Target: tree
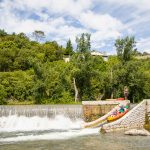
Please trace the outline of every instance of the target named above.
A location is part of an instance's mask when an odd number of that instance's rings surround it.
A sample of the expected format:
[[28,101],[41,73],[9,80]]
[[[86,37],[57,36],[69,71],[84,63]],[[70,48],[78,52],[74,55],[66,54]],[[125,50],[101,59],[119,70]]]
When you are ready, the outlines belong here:
[[83,33],[82,32],[81,37],[76,37],[77,48],[77,52],[83,53],[87,53],[90,52],[91,47],[90,40],[91,35],[87,33]]
[[79,52],[73,56],[72,60],[71,60],[75,67],[73,73],[73,82],[75,94],[75,101],[79,101],[79,99],[83,100],[84,99],[89,99],[90,96],[90,92],[88,91],[91,87],[90,84],[90,80],[91,74],[88,62],[91,58],[90,51],[91,46],[90,43],[90,34],[86,33],[82,33],[81,36],[82,37],[76,37],[77,48],[77,52]]
[[150,53],[146,52],[143,52],[143,56],[150,55]]
[[4,29],[2,30],[1,28],[0,30],[0,37],[3,37],[7,35],[7,31],[6,33]]
[[129,36],[126,37],[122,39],[117,39],[115,43],[115,45],[117,53],[118,58],[122,61],[123,64],[126,62],[131,60],[133,55],[134,55],[134,54],[136,50],[135,46],[136,47],[135,43],[136,44],[134,37],[127,37]]
[[42,45],[42,48],[44,52],[44,59],[45,63],[47,61],[53,61],[62,60],[63,59],[64,49],[61,45],[60,47],[56,41],[52,41],[54,42],[46,42],[46,43]]
[[72,55],[73,53],[73,48],[70,38],[67,42],[65,53],[67,55]]
[[5,101],[7,93],[6,92],[4,86],[0,84],[0,105],[6,104],[6,101]]
[[114,97],[114,89],[115,91],[114,84],[115,83],[114,79],[116,75],[115,73],[118,68],[119,64],[120,66],[120,61],[118,60],[116,56],[110,56],[107,62],[106,61],[107,65],[107,79],[108,83],[106,84],[105,82],[106,86],[106,89],[108,96],[110,92],[111,96],[111,99],[115,98]]
[[105,74],[106,66],[104,61],[101,56],[100,58],[99,56],[95,57],[92,56],[87,54],[84,58],[80,57],[81,55],[81,54],[77,53],[71,58],[72,68],[72,79],[74,87],[75,99],[76,101],[83,100],[90,100],[97,99],[95,100],[101,99],[101,98],[104,94],[104,88]]
[[45,38],[45,33],[44,32],[39,30],[35,30],[32,34],[36,41],[40,42],[41,40]]
[[[0,36],[0,104],[5,104],[5,102],[16,101],[23,102],[28,101],[32,101],[39,104],[44,103],[71,103],[75,100],[76,102],[80,100],[100,100],[103,96],[103,99],[110,98],[111,94],[115,98],[124,96],[123,93],[124,86],[129,87],[129,100],[137,102],[145,98],[146,99],[150,98],[150,60],[149,58],[141,60],[136,59],[132,59],[135,48],[135,43],[134,39],[128,37],[116,40],[116,45],[118,56],[109,57],[108,61],[106,62],[99,56],[92,56],[90,53],[90,35],[85,33],[76,39],[77,45],[77,51],[72,54],[73,50],[70,39],[67,43],[66,49],[64,48],[55,41],[49,41],[44,43],[40,43],[37,41],[31,41],[24,33],[16,34],[6,34],[4,30],[2,30],[1,34],[6,36]],[[62,60],[66,50],[71,57],[70,62],[66,63]],[[37,36],[37,40],[41,40]]]

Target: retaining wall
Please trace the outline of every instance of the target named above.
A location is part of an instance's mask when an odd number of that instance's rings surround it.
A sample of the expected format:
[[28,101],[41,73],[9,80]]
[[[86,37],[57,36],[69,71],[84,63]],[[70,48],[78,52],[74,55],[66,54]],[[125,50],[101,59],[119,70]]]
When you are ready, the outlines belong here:
[[145,123],[145,118],[146,112],[150,112],[150,101],[148,100],[144,100],[136,106],[129,112],[124,116],[118,120],[114,122],[109,123],[104,125],[102,125],[104,126],[100,129],[106,132],[110,132],[120,130],[125,130],[137,128],[143,128],[143,127]]
[[127,101],[119,101],[113,100],[115,101],[110,100],[112,101],[84,101],[82,102],[83,108],[83,112],[84,120],[87,122],[93,121],[101,117],[102,116],[103,116],[109,112],[116,106],[121,103],[125,102]]

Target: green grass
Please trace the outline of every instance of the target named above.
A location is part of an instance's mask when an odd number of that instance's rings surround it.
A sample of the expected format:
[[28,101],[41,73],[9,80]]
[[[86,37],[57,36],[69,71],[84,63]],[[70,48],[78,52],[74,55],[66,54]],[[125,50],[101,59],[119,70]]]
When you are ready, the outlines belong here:
[[[35,101],[22,101],[14,100],[10,100],[12,101],[8,101],[7,104],[8,105],[36,105]],[[67,105],[65,104],[72,105],[80,105],[83,103],[81,102],[75,102],[71,101],[68,103],[57,103],[53,102],[41,103],[41,105],[46,105],[50,104],[53,105],[57,104],[61,104],[64,105],[62,104]]]
[[33,105],[34,103],[34,101],[20,101],[14,100],[12,101],[8,101],[7,105]]

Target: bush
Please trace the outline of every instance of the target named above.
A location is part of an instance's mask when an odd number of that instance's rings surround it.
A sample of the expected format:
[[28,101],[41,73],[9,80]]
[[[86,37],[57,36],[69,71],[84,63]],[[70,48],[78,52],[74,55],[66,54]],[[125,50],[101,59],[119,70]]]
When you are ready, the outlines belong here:
[[6,96],[7,94],[5,90],[3,85],[0,84],[0,105],[6,104],[7,103],[6,100]]

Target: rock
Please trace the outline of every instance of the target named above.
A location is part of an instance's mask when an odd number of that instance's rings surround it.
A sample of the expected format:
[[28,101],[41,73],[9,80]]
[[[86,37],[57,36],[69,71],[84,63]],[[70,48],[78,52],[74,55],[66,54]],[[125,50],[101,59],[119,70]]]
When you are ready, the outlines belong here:
[[150,132],[144,129],[139,130],[137,129],[132,129],[130,130],[125,132],[125,135],[131,135],[135,136],[139,135],[144,136],[150,136]]

